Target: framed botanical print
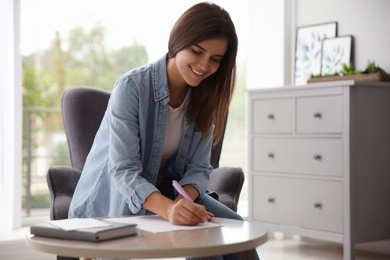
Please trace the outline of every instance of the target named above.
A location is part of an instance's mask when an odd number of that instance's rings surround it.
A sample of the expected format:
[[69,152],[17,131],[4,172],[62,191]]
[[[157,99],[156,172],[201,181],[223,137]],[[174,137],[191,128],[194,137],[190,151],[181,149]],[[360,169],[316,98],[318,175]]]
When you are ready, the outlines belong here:
[[338,73],[342,70],[343,64],[348,64],[352,62],[352,52],[353,36],[341,36],[333,38],[328,38],[323,40],[322,48],[321,67],[321,75],[325,76],[326,75],[333,75]]
[[337,22],[332,22],[328,23],[320,24],[298,27],[296,34],[295,66],[294,71],[294,81],[295,85],[301,85],[306,84],[307,80],[313,75],[319,75],[321,71],[322,41],[328,38],[333,38],[337,36]]

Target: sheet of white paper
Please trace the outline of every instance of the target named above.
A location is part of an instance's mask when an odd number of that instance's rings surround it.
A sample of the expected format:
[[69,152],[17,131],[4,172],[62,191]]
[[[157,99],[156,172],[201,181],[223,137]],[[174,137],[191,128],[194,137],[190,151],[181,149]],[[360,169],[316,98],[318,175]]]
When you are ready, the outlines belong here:
[[132,223],[137,224],[138,229],[146,231],[155,233],[173,231],[186,230],[190,230],[206,228],[210,228],[222,226],[220,224],[209,222],[192,226],[185,226],[171,225],[168,221],[157,215],[148,215],[146,216],[123,217],[115,218],[108,218],[103,220],[114,222],[125,223]]
[[83,228],[91,228],[109,226],[111,224],[101,221],[91,218],[72,218],[70,219],[56,220],[50,221],[48,222],[63,229],[67,231],[75,230]]

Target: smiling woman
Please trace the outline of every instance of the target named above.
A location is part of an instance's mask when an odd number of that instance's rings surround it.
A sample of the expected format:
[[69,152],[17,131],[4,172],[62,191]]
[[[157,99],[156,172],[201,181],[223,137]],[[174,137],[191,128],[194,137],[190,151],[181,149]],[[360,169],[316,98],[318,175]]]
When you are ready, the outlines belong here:
[[[180,16],[171,31],[168,43],[168,53],[152,63],[130,70],[119,77],[112,90],[107,108],[90,150],[72,198],[69,209],[69,218],[140,215],[157,214],[174,225],[196,225],[209,221],[214,217],[243,220],[235,211],[214,198],[207,189],[213,167],[211,163],[211,155],[212,147],[218,144],[224,133],[227,114],[236,83],[235,75],[238,40],[234,24],[228,12],[219,6],[209,2],[202,2],[192,6]],[[177,194],[172,186],[172,181],[178,181],[189,197],[187,201],[181,194]],[[229,254],[228,259],[240,259],[240,254]],[[258,259],[256,251],[252,249],[253,259]]]

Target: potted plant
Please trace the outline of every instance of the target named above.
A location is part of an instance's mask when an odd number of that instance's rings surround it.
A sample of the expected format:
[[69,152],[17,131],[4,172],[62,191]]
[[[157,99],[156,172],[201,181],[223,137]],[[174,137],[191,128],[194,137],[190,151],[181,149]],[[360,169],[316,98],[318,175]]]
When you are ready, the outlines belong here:
[[343,64],[342,69],[338,72],[331,75],[330,74],[324,75],[318,74],[320,75],[311,75],[311,77],[308,81],[308,83],[322,82],[325,81],[348,80],[371,81],[390,81],[390,76],[384,69],[380,67],[373,61],[369,61],[365,69],[361,71],[355,69],[352,63],[347,64]]

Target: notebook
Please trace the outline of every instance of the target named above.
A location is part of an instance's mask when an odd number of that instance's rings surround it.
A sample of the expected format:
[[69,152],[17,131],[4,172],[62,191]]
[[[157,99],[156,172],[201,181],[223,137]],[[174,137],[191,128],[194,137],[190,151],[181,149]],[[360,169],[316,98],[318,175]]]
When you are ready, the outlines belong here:
[[68,220],[56,220],[38,224],[32,225],[30,228],[30,233],[36,236],[55,238],[63,239],[76,240],[96,242],[109,240],[122,237],[134,235],[137,233],[136,224],[130,223],[117,223],[109,222],[102,220],[98,221],[102,223],[96,226],[88,227],[84,224],[82,228],[76,228],[71,230],[67,230],[63,225],[69,223],[74,223],[75,219],[70,219]]

